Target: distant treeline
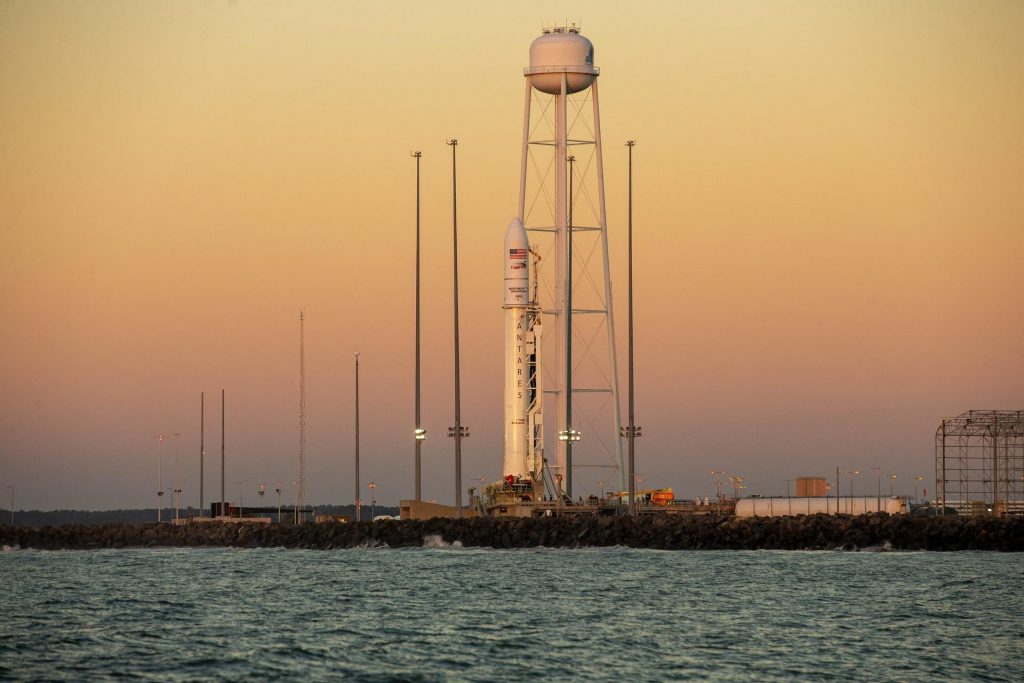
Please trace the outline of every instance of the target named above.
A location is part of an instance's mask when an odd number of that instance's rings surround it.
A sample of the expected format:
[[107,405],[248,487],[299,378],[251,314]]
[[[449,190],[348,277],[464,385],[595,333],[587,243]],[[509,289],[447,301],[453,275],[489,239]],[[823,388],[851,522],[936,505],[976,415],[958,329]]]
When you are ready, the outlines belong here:
[[[121,509],[100,511],[86,510],[15,510],[15,526],[39,527],[71,524],[84,525],[128,523],[142,523],[156,521],[156,509]],[[317,515],[347,515],[354,516],[354,505],[318,505],[313,507]],[[377,506],[373,510],[374,515],[399,515],[399,507]],[[179,517],[186,518],[197,516],[198,510],[193,507],[179,509]],[[0,509],[0,525],[8,525],[10,521],[10,509]],[[161,516],[163,521],[174,520],[174,508],[167,508],[162,510]],[[367,504],[363,506],[363,520],[369,520],[370,508]],[[288,507],[282,507],[283,512],[287,514]]]

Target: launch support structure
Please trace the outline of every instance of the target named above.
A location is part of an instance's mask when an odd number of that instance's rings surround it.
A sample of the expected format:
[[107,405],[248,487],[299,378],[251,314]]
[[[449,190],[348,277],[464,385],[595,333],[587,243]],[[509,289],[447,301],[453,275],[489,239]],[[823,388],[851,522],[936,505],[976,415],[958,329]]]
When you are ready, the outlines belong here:
[[[572,448],[576,467],[616,468],[619,490],[625,490],[614,324],[609,267],[602,150],[597,79],[593,47],[576,26],[549,28],[530,45],[530,66],[524,70],[525,95],[518,213],[505,235],[505,306],[506,364],[504,477],[545,477],[547,493],[563,495],[572,495],[566,450]],[[554,429],[543,430],[544,397],[554,398]],[[554,462],[545,461],[545,440],[553,446]],[[570,146],[576,163],[568,164]],[[530,265],[536,266],[532,288]],[[570,202],[574,212],[571,227],[569,221]],[[535,253],[535,263],[529,264],[529,253]],[[545,335],[540,334],[542,318]]]

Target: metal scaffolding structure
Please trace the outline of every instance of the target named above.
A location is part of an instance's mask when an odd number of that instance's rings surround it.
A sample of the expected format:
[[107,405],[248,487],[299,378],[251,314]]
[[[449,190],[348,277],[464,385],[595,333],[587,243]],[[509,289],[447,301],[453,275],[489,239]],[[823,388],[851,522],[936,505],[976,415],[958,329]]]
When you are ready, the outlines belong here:
[[952,418],[944,418],[935,435],[936,481],[936,501],[944,513],[948,508],[962,514],[1024,515],[1024,411],[972,410]]

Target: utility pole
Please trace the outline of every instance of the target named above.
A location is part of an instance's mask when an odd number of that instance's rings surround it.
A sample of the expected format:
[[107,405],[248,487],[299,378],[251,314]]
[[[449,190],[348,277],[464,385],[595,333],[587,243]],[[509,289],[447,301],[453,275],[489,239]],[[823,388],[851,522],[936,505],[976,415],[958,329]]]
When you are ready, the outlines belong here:
[[420,162],[422,154],[419,150],[411,154],[416,160],[416,235],[415,306],[415,421],[414,434],[415,450],[414,497],[415,501],[421,501],[421,452],[422,442],[426,437],[426,433],[421,424],[421,262],[420,258],[421,244],[420,221]]
[[456,518],[462,519],[461,472],[461,442],[464,435],[464,430],[461,423],[460,344],[459,331],[459,299],[458,254],[457,205],[457,183],[456,160],[457,139],[451,139],[445,142],[452,148],[453,229],[453,316],[454,338],[454,410],[455,426],[448,431],[455,441],[455,494]]

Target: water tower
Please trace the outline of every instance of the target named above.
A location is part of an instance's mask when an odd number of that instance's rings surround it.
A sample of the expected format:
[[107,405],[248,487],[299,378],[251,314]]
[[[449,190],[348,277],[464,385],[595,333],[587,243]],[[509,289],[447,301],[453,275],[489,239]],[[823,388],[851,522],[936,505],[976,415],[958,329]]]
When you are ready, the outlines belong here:
[[[525,92],[518,218],[526,228],[532,249],[541,255],[537,286],[544,329],[541,359],[545,410],[544,453],[556,453],[555,459],[548,458],[548,468],[571,496],[592,489],[595,480],[617,481],[621,491],[626,489],[622,455],[613,309],[609,270],[602,145],[598,96],[598,76],[592,43],[573,25],[545,29],[529,48],[529,66],[524,70]],[[566,455],[571,449],[573,466],[567,468]],[[574,472],[582,476],[574,492]],[[616,469],[615,479],[610,479],[608,469]],[[572,359],[567,373],[566,358]]]

